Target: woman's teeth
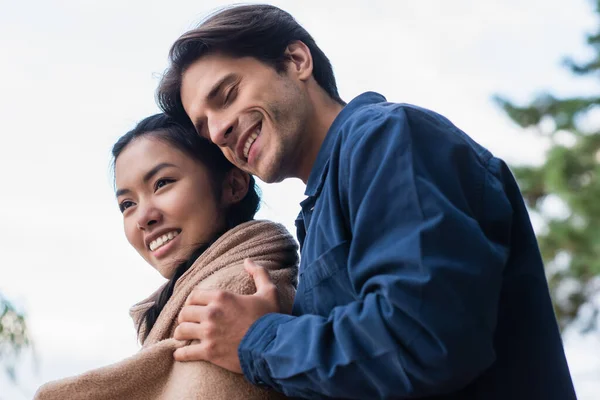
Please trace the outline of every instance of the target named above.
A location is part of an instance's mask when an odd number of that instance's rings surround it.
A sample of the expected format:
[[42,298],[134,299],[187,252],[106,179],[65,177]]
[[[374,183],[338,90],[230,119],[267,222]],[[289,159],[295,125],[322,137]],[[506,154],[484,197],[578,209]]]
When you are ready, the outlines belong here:
[[243,152],[243,154],[246,159],[248,158],[250,148],[260,133],[261,126],[259,126],[254,133],[252,133],[245,144]]
[[150,250],[153,251],[161,247],[177,236],[180,233],[176,231],[172,231],[152,241],[149,245]]

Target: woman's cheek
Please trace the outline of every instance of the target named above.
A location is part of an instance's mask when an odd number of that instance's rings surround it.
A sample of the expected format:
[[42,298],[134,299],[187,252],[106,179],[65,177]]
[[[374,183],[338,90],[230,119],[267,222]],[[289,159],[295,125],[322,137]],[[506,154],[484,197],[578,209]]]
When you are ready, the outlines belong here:
[[192,194],[184,190],[183,184],[175,187],[165,193],[156,200],[157,206],[164,215],[168,216],[171,222],[178,224],[185,220],[190,211],[189,203],[193,201]]
[[125,221],[125,234],[127,239],[131,246],[135,248],[143,257],[144,255],[145,246],[144,242],[143,237],[140,230],[135,226],[135,224],[130,221]]

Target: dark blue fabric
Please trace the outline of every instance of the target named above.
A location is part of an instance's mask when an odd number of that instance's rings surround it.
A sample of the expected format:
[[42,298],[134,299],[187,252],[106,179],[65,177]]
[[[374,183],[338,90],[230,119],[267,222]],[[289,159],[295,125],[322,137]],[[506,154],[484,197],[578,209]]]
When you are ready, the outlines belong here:
[[334,121],[311,172],[297,225],[302,246],[299,285],[292,316],[270,313],[256,322],[245,336],[238,351],[245,376],[253,383],[268,385],[292,397],[313,398],[376,399],[430,398],[443,399],[519,399],[570,400],[575,396],[552,306],[537,243],[520,192],[507,166],[440,115],[411,105],[389,103],[377,93],[365,93],[348,104]]

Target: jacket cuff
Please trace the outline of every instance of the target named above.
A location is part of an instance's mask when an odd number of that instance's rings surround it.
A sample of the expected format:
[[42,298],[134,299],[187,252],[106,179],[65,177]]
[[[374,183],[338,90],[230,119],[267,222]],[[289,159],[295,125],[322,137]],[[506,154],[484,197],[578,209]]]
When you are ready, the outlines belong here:
[[276,384],[271,377],[269,367],[264,355],[267,350],[271,345],[276,335],[279,326],[295,318],[290,315],[271,313],[265,315],[257,320],[249,329],[240,343],[238,350],[238,355],[243,373],[247,380],[253,384],[259,386],[266,386],[277,389]]

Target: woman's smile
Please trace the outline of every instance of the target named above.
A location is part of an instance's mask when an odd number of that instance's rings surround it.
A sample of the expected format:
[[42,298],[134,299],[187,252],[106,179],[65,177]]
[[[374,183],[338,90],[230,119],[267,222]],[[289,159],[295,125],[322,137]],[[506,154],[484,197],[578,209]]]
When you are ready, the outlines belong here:
[[179,238],[180,230],[173,230],[151,241],[148,247],[153,257],[159,259],[171,252],[179,243]]

